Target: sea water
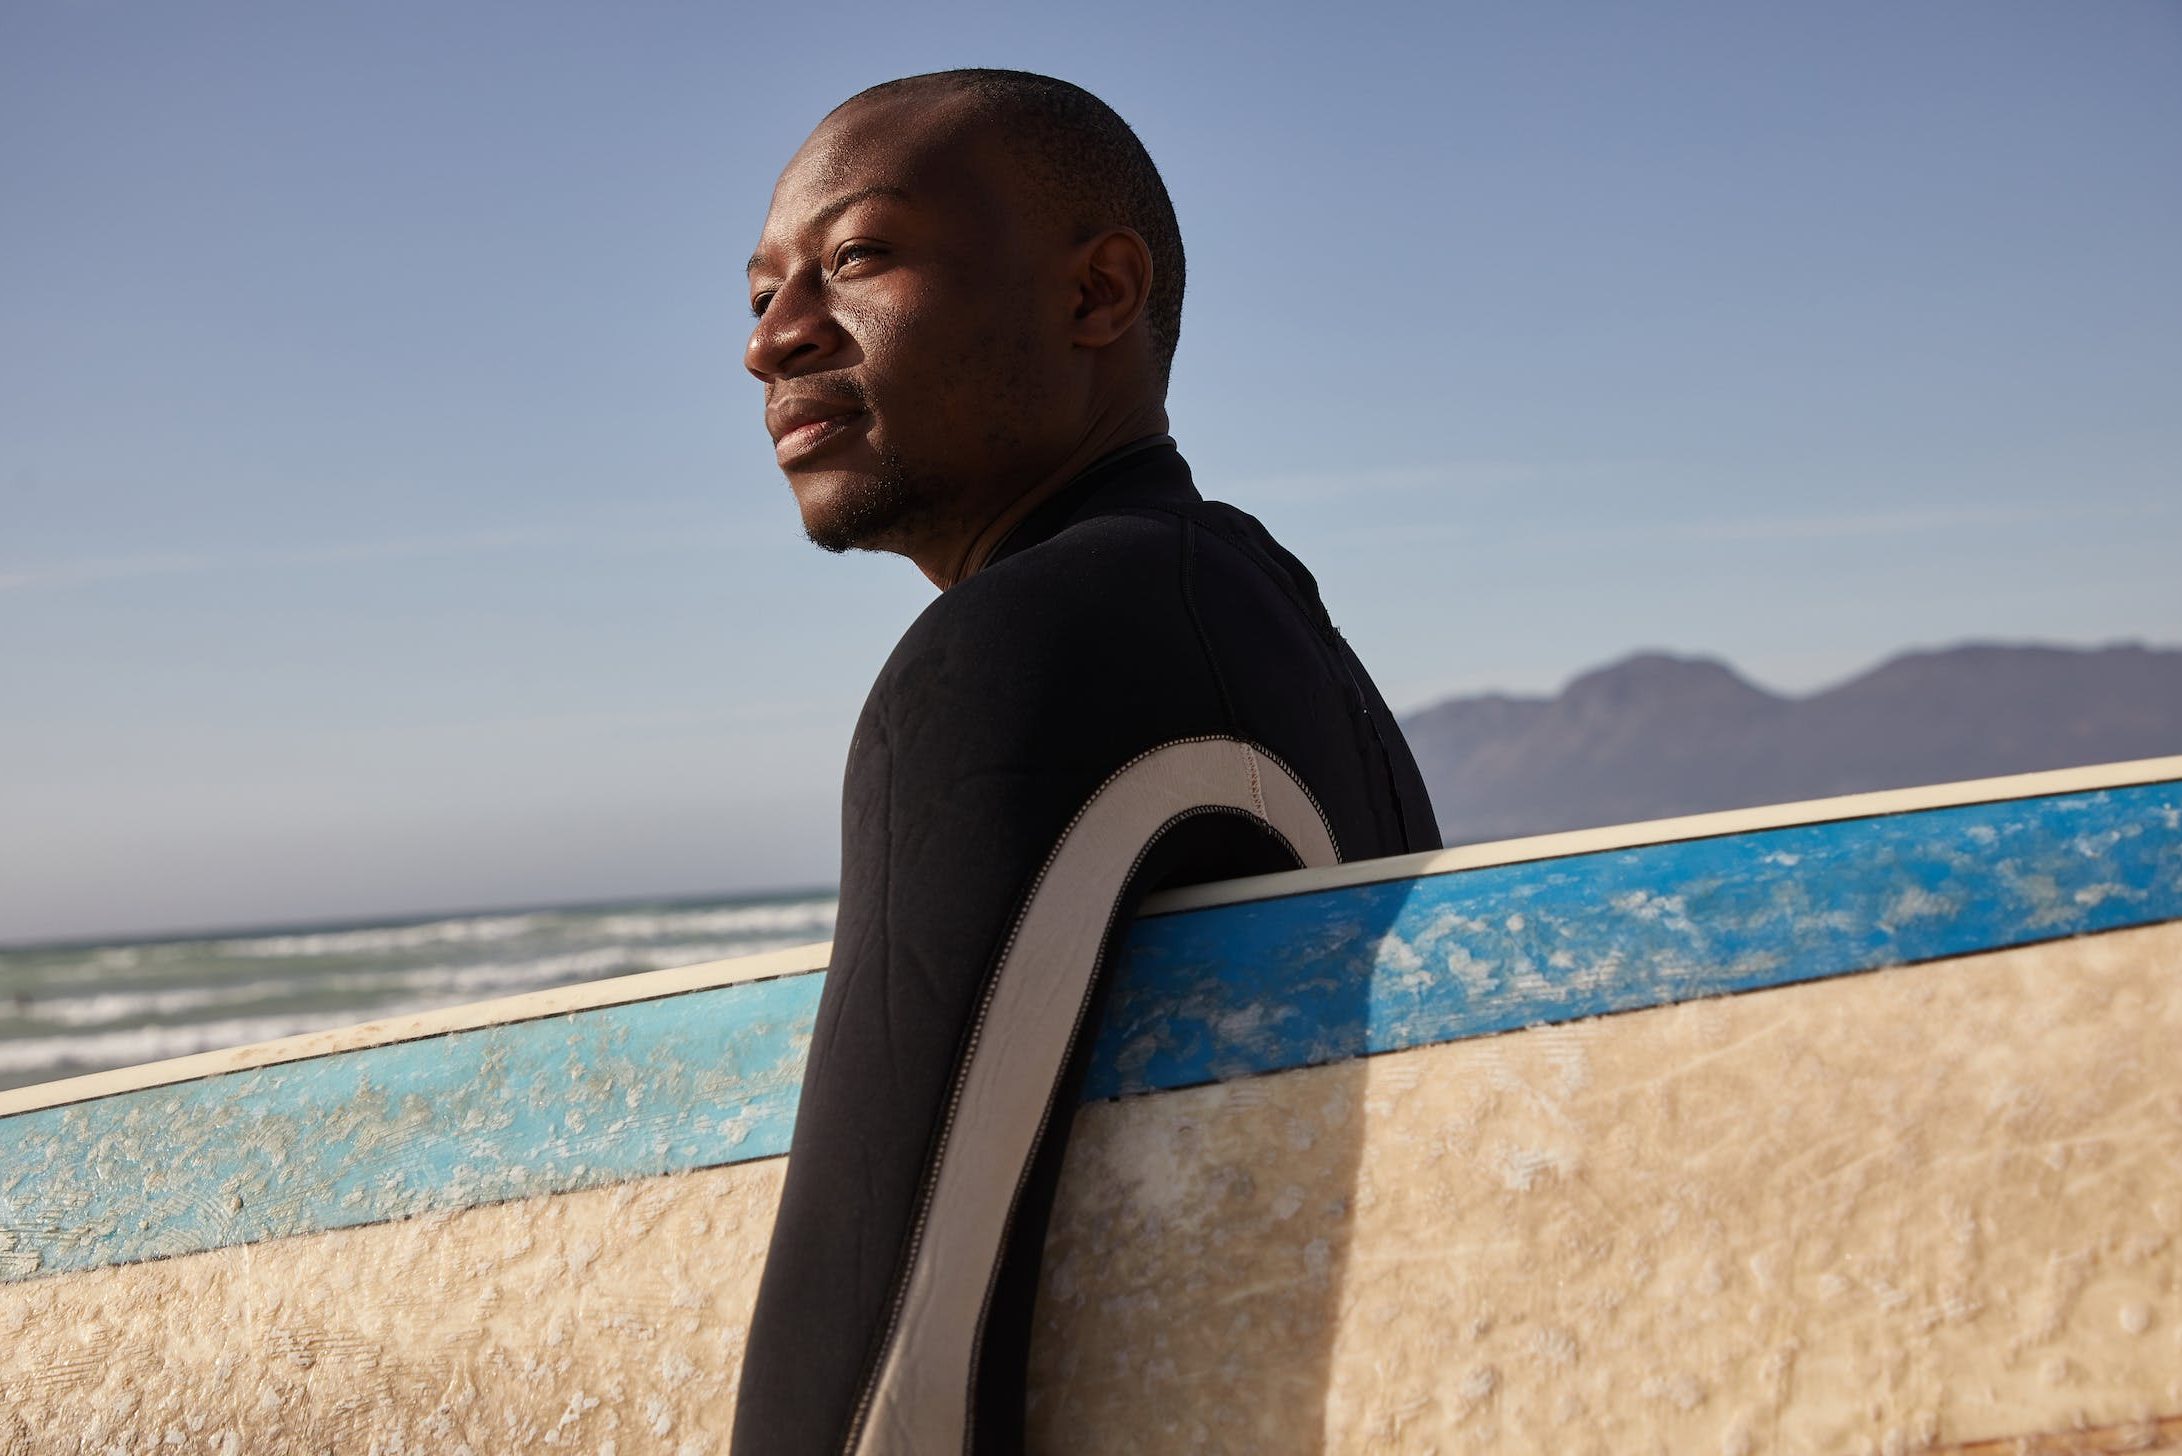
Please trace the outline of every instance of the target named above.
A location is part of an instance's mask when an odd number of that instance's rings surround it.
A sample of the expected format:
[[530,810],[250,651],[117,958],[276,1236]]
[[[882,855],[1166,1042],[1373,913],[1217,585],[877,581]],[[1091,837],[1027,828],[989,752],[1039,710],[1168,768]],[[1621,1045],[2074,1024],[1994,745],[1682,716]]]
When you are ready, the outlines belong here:
[[387,1017],[621,975],[749,954],[830,938],[836,905],[831,891],[755,898],[648,902],[450,915],[423,919],[230,933],[222,935],[0,949],[0,1089]]

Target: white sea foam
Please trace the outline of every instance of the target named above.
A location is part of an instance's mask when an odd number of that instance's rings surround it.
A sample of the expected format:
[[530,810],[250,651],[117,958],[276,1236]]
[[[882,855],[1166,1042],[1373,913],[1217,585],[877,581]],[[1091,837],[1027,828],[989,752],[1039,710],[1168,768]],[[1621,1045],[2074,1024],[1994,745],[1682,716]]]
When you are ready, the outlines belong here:
[[750,940],[678,943],[670,947],[648,948],[640,953],[644,960],[644,969],[667,969],[776,951],[822,939],[822,935],[805,933]]
[[318,931],[268,936],[238,937],[214,943],[209,949],[220,955],[254,958],[379,955],[438,946],[500,943],[548,933],[611,941],[702,937],[822,934],[834,923],[834,901],[829,897],[808,900],[718,907],[665,908],[601,914],[573,912],[461,917],[411,925]]
[[75,1071],[133,1065],[259,1042],[344,1023],[348,1018],[317,1013],[197,1022],[174,1026],[145,1026],[69,1036],[0,1040],[0,1075],[31,1073],[56,1076]]
[[822,934],[834,925],[835,905],[831,900],[712,909],[609,915],[596,922],[595,933],[607,938],[648,940],[677,936],[715,936],[730,935],[763,936]]
[[70,1027],[93,1027],[120,1022],[135,1022],[155,1017],[171,1017],[218,1007],[243,1007],[278,994],[302,989],[301,983],[289,981],[235,985],[213,988],[186,988],[156,991],[118,991],[34,1001],[32,1006],[35,1017]]
[[632,968],[632,956],[623,946],[613,945],[512,962],[430,966],[402,972],[397,977],[385,978],[372,984],[384,984],[387,978],[400,987],[433,994],[445,993],[470,994],[509,992],[626,972]]
[[92,1028],[159,1018],[173,1018],[217,1008],[243,1009],[257,1003],[304,994],[363,993],[367,1003],[350,1008],[356,1020],[414,1010],[416,995],[488,995],[546,988],[578,980],[698,964],[780,949],[807,941],[810,936],[772,936],[652,945],[610,945],[504,962],[434,964],[422,967],[315,976],[307,980],[290,977],[212,987],[100,992],[72,997],[37,998],[29,1004],[33,1017],[73,1028]]
[[512,915],[459,918],[414,925],[314,932],[223,940],[212,947],[221,954],[258,958],[380,954],[444,944],[495,942],[518,938],[537,928],[539,915]]
[[804,943],[806,936],[783,936],[712,942],[678,941],[670,945],[636,946],[613,944],[514,961],[431,965],[388,975],[332,976],[322,983],[364,989],[383,985],[425,992],[485,993],[528,989],[605,976],[671,968],[742,956]]
[[753,904],[646,906],[457,917],[413,925],[343,928],[294,933],[0,954],[0,978],[20,1017],[47,1030],[0,1040],[0,1086],[159,1059],[636,972],[687,966],[823,940],[834,926],[834,900],[818,896]]

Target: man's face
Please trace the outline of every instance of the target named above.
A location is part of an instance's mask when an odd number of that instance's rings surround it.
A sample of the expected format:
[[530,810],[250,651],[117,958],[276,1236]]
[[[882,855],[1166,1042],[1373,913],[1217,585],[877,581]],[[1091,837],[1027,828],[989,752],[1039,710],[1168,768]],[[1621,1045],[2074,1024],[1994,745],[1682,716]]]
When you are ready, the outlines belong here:
[[765,386],[766,423],[812,540],[832,551],[858,547],[898,550],[974,517],[1035,480],[1065,428],[1056,416],[1056,368],[1066,354],[1065,238],[1022,205],[1023,184],[994,140],[957,126],[946,99],[915,95],[854,104],[820,125],[778,181],[749,277],[756,320],[745,364]]

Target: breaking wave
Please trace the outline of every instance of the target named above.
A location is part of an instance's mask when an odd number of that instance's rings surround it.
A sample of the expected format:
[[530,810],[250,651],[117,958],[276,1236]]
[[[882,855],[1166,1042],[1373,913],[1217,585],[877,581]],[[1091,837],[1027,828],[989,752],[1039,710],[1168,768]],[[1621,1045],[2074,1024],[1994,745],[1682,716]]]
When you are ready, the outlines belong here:
[[0,950],[0,1087],[15,1086],[620,975],[742,956],[825,939],[832,933],[835,903],[830,893],[749,900],[667,904],[651,903],[446,917],[401,924],[341,926],[212,938]]

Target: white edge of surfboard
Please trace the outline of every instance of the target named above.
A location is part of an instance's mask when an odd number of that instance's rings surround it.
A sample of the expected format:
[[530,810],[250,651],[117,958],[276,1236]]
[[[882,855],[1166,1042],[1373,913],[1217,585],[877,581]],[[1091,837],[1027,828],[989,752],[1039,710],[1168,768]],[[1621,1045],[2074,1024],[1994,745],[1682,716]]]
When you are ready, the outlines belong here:
[[[1232,880],[1164,892],[1148,897],[1140,914],[1154,915],[1488,867],[1778,828],[2182,780],[2182,755],[1875,792],[1565,832]],[[773,952],[628,975],[316,1032],[0,1091],[0,1117],[139,1090],[388,1044],[822,970],[829,964],[830,943],[820,942]]]

